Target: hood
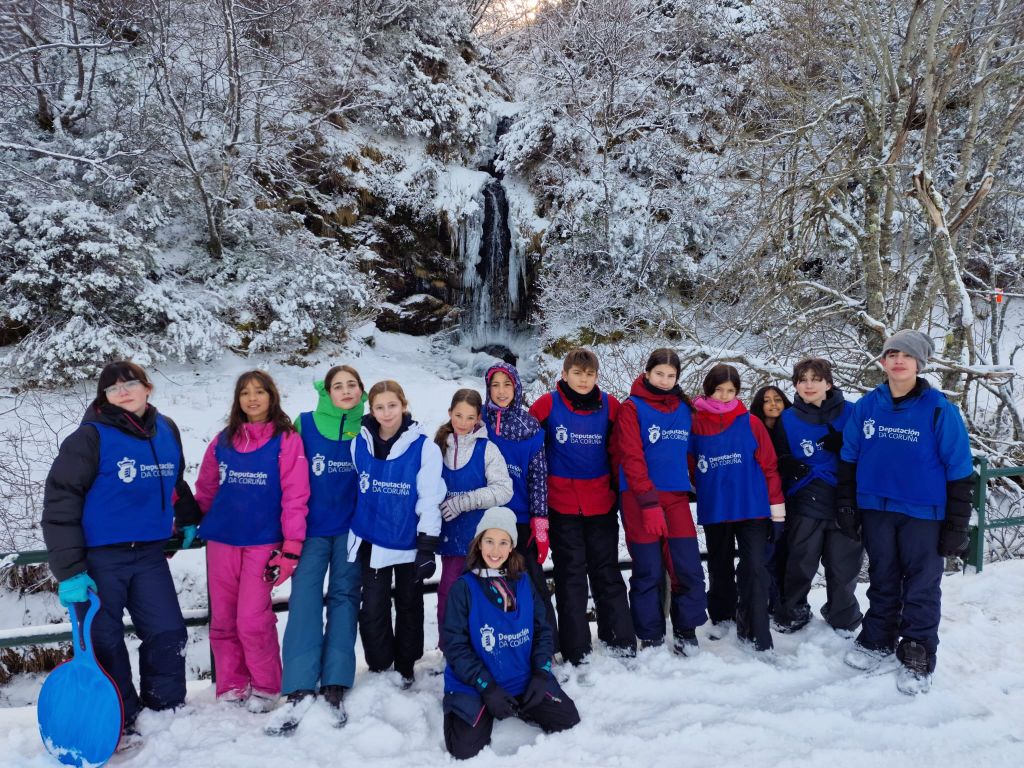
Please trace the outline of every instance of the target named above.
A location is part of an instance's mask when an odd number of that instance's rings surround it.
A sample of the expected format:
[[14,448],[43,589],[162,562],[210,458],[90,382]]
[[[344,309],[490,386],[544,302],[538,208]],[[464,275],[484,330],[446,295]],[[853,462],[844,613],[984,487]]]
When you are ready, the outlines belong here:
[[318,401],[313,414],[314,422],[321,433],[330,440],[351,439],[359,433],[361,423],[365,410],[365,404],[368,398],[364,391],[358,405],[350,409],[341,409],[332,402],[323,380],[313,382],[313,386],[318,395]]

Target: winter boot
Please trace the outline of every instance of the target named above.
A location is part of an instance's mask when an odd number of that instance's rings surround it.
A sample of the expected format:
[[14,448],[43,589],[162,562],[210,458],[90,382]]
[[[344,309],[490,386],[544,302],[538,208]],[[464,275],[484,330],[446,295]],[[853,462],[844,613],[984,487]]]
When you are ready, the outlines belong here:
[[902,663],[897,672],[896,684],[899,691],[910,696],[929,692],[932,681],[932,671],[934,667],[934,658],[929,659],[929,655],[925,646],[913,640],[902,639],[895,654]]
[[675,652],[685,657],[696,657],[700,652],[700,647],[694,629],[691,628],[687,629],[682,629],[673,633],[673,647]]
[[280,694],[272,694],[259,691],[253,690],[245,705],[248,712],[255,714],[264,714],[270,712],[275,709],[280,698]]
[[661,647],[664,643],[664,637],[652,640],[638,639],[639,645],[639,650],[642,651],[652,648]]
[[334,720],[334,726],[338,728],[343,727],[347,722],[347,714],[343,702],[344,697],[347,690],[346,686],[336,685],[326,685],[321,687],[320,694],[331,710]]
[[708,639],[713,641],[725,638],[735,626],[735,622],[730,620],[714,621],[708,632]]
[[894,671],[896,660],[894,653],[887,649],[870,649],[856,641],[853,646],[845,655],[843,659],[844,663],[853,668],[868,673],[878,673]]
[[315,699],[314,691],[309,690],[298,690],[288,694],[284,706],[274,713],[270,723],[264,730],[265,734],[271,736],[290,736],[295,732],[302,718],[312,705]]
[[809,606],[803,605],[791,614],[785,614],[780,611],[774,618],[775,629],[781,633],[786,634],[794,633],[804,628],[810,622],[811,614]]
[[143,744],[143,738],[134,722],[124,725],[120,739],[115,749],[115,754],[119,754],[140,748]]

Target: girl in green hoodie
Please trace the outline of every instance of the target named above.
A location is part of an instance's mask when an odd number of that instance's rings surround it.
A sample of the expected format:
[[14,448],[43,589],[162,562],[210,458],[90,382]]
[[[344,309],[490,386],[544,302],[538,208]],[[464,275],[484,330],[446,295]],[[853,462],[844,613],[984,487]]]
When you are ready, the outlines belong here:
[[[330,368],[323,381],[313,382],[319,398],[315,411],[303,413],[294,421],[303,441],[310,468],[310,494],[306,541],[293,578],[283,648],[284,674],[282,688],[288,699],[266,730],[273,735],[293,732],[318,693],[331,709],[337,726],[347,721],[342,698],[353,683],[355,668],[355,644],[360,596],[360,565],[347,560],[349,526],[357,496],[357,478],[351,458],[350,441],[358,435],[367,397],[360,376],[354,368],[344,365]],[[329,569],[326,631],[323,622],[323,584]]]

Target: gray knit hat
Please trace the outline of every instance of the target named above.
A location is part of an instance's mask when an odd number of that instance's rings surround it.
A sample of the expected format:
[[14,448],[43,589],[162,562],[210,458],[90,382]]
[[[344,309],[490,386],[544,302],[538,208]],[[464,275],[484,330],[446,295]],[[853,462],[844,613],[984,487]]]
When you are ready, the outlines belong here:
[[489,529],[497,529],[507,532],[511,538],[513,548],[517,546],[518,538],[515,513],[507,507],[491,507],[485,511],[476,529],[476,536]]
[[928,359],[935,349],[933,340],[927,335],[919,331],[913,330],[900,330],[886,340],[883,347],[882,356],[891,350],[901,351],[915,358],[918,364],[918,373],[926,367]]

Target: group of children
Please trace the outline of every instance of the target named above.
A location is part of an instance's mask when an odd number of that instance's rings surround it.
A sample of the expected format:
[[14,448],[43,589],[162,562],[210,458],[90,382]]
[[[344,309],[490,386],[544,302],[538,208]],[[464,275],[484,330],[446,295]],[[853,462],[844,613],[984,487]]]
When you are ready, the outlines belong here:
[[[759,653],[772,649],[771,627],[794,633],[811,620],[807,596],[820,561],[828,583],[823,618],[839,632],[861,630],[845,661],[861,670],[899,666],[897,684],[906,694],[927,691],[935,663],[943,556],[965,550],[971,502],[971,456],[960,412],[918,375],[932,349],[927,335],[904,330],[886,341],[881,361],[888,380],[850,407],[823,359],[802,360],[794,369],[795,405],[775,387],[757,393],[751,415],[740,400],[741,378],[732,365],[713,365],[694,401],[679,388],[680,360],[671,349],[655,349],[622,404],[598,387],[598,358],[586,348],[569,352],[556,388],[526,408],[516,368],[497,362],[485,374],[485,397],[468,388],[454,393],[446,422],[432,438],[412,417],[401,385],[385,379],[366,390],[356,369],[336,365],[317,383],[317,408],[289,421],[271,376],[255,370],[238,377],[226,428],[211,441],[201,464],[194,497],[182,477],[183,458],[177,428],[147,402],[153,387],[142,368],[126,361],[105,367],[84,424],[65,441],[47,479],[43,527],[62,602],[69,605],[98,590],[104,608],[95,625],[97,655],[123,694],[128,738],[141,705],[163,710],[184,702],[184,625],[161,546],[174,525],[187,548],[197,536],[207,542],[211,644],[217,671],[216,695],[262,713],[278,707],[266,732],[290,734],[318,695],[344,725],[344,695],[354,682],[356,629],[371,672],[394,669],[407,689],[424,649],[423,582],[442,560],[437,605],[439,644],[445,658],[445,744],[456,758],[471,757],[488,744],[494,720],[516,715],[551,732],[574,727],[580,716],[551,670],[556,652],[577,669],[582,684],[592,647],[587,598],[595,599],[598,637],[611,653],[624,656],[666,642],[666,587],[674,650],[686,657],[700,652],[696,629],[710,619],[709,640],[735,634]],[[142,696],[136,695],[121,631],[121,615],[127,607],[139,633]],[[270,590],[292,578],[283,654],[279,650]],[[862,617],[854,590],[866,548],[869,559],[869,611]],[[619,510],[633,567],[628,593],[618,566]],[[690,503],[693,495],[707,546],[707,591]],[[554,607],[541,566],[551,549],[554,569]]]

